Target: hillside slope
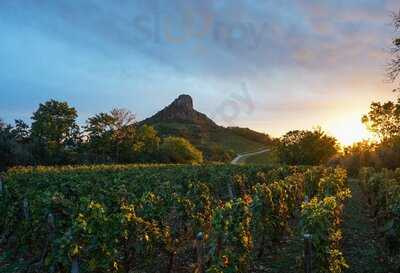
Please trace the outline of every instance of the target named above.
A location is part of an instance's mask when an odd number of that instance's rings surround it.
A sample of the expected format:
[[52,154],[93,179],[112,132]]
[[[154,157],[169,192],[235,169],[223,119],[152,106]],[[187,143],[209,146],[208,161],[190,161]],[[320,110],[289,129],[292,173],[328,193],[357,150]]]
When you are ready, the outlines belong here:
[[183,137],[187,139],[204,153],[207,160],[216,161],[229,161],[238,154],[248,152],[257,151],[271,144],[271,138],[264,134],[256,132],[246,128],[232,127],[226,128],[218,125],[204,114],[194,110],[192,98],[188,95],[181,95],[168,106],[151,117],[142,121],[141,124],[147,124],[153,126],[158,131],[161,136],[176,136]]

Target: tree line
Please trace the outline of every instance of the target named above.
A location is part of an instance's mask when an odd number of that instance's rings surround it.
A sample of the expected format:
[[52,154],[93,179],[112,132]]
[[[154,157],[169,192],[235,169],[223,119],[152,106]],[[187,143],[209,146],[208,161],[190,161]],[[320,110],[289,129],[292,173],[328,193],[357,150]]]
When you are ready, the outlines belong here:
[[151,163],[155,162],[168,163],[197,163],[203,161],[202,153],[198,150],[185,139],[174,137],[167,137],[162,139],[154,128],[148,125],[139,125],[131,112],[124,109],[114,109],[107,113],[100,113],[88,118],[84,126],[79,126],[77,122],[78,115],[76,109],[68,105],[68,103],[54,100],[50,100],[41,104],[31,117],[32,122],[30,126],[22,120],[16,120],[14,125],[8,124],[0,119],[0,169],[4,170],[8,167],[18,165],[54,165],[77,164],[122,163]]
[[[376,141],[362,141],[354,144],[346,148],[341,159],[341,164],[345,166],[352,174],[357,174],[361,167],[374,167],[378,169],[386,168],[393,169],[400,167],[400,97],[396,101],[374,102],[370,105],[370,109],[368,113],[362,117],[362,123],[375,135]],[[392,58],[387,67],[387,75],[390,81],[394,82],[398,87],[398,80],[400,76],[400,39],[399,35],[400,29],[400,13],[393,13],[393,24],[397,35],[394,37],[391,50]],[[400,92],[400,88],[395,88],[393,91],[397,93]]]
[[371,104],[369,113],[363,116],[362,121],[365,125],[375,136],[376,141],[362,141],[345,148],[344,153],[341,159],[341,164],[347,168],[352,174],[357,174],[359,169],[363,167],[374,167],[378,169],[386,168],[389,169],[397,169],[400,165],[400,97],[396,102],[390,101],[382,103],[380,102],[374,102]]
[[[84,126],[79,126],[77,122],[78,115],[76,110],[67,103],[54,100],[50,100],[41,104],[31,117],[32,122],[30,126],[22,120],[16,120],[14,125],[8,124],[0,120],[0,169],[4,170],[11,166],[38,165],[58,165],[124,163],[203,163],[203,153],[184,138],[178,137],[169,137],[161,138],[156,130],[151,126],[137,122],[132,112],[124,109],[114,109],[107,113],[102,112],[88,118]],[[339,146],[336,139],[326,135],[320,128],[313,131],[298,130],[289,132],[281,138],[268,140],[272,152],[266,156],[277,157],[276,163],[292,165],[316,165],[325,164],[331,157],[337,153]],[[237,134],[249,136],[248,129],[232,128]],[[265,135],[252,133],[254,140],[265,142]]]

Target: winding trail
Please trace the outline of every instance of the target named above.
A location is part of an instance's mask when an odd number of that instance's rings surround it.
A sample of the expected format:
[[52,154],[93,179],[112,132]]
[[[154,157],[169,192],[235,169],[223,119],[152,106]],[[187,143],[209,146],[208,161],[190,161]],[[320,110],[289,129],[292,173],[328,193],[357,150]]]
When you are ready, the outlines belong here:
[[232,160],[231,164],[236,165],[241,164],[241,161],[252,156],[253,156],[265,153],[269,151],[271,149],[265,149],[255,152],[242,154],[238,155],[235,159]]
[[349,266],[349,268],[344,272],[349,273],[398,273],[392,269],[390,269],[390,262],[385,254],[381,244],[374,220],[370,217],[368,206],[357,180],[349,179],[349,185],[352,192],[352,196],[345,205],[344,214],[344,221],[342,225],[343,235],[343,251]]

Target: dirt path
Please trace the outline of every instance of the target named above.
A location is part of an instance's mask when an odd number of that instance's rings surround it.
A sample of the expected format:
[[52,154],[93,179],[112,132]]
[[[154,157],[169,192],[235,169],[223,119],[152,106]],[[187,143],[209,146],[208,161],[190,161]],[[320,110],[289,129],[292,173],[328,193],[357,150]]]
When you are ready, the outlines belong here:
[[243,154],[239,155],[234,159],[232,160],[231,164],[236,165],[240,164],[242,160],[243,160],[247,158],[252,156],[257,155],[268,152],[270,150],[268,149],[264,149],[256,152]]
[[352,191],[352,198],[349,199],[345,205],[343,227],[343,251],[348,263],[350,267],[345,273],[396,273],[399,271],[394,271],[389,268],[389,262],[387,257],[380,246],[382,245],[378,240],[379,238],[374,221],[369,215],[368,207],[360,188],[356,180],[349,180],[349,185]]

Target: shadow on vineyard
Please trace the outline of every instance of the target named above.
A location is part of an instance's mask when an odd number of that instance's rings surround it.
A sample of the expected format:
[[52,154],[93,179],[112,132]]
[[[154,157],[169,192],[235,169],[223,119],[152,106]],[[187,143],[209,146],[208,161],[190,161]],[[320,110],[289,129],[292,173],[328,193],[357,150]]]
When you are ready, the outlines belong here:
[[373,273],[388,272],[398,273],[393,262],[384,247],[382,239],[379,235],[378,228],[374,219],[371,214],[367,205],[367,201],[360,188],[358,181],[353,179],[349,183],[351,189],[353,194],[353,197],[347,201],[344,213],[344,221],[343,225],[344,239],[344,253],[348,261],[350,267],[346,272],[352,273],[365,272]]

